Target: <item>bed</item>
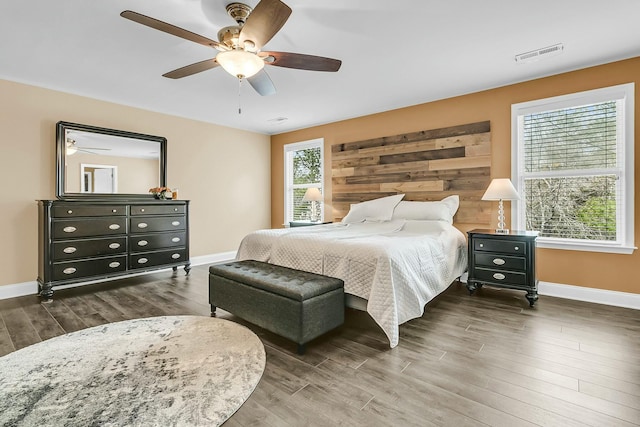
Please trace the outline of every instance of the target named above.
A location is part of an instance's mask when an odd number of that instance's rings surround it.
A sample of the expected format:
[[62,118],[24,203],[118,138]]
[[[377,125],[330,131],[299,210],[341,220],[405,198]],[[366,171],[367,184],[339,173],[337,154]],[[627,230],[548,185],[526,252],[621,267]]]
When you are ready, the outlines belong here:
[[422,314],[426,304],[445,289],[467,269],[465,236],[451,224],[458,205],[457,198],[448,198],[440,202],[401,202],[402,194],[354,205],[342,222],[308,227],[262,230],[251,233],[241,241],[236,260],[252,259],[342,279],[345,284],[345,293],[366,301],[366,310],[387,336],[391,347],[396,347],[399,339],[399,325]]

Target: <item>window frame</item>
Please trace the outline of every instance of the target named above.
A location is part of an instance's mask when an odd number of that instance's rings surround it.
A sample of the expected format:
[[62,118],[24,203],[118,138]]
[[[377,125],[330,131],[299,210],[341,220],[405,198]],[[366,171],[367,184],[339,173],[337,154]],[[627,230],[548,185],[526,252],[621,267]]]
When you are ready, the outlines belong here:
[[[619,184],[624,193],[621,200],[621,207],[616,226],[622,228],[618,239],[614,242],[577,240],[579,239],[547,237],[540,236],[537,240],[537,247],[557,249],[612,253],[631,254],[636,248],[634,242],[634,126],[635,114],[634,105],[635,83],[628,83],[619,85],[548,98],[513,104],[511,109],[512,151],[512,180],[516,189],[521,196],[521,200],[512,202],[512,228],[524,230],[526,226],[525,215],[524,179],[524,148],[521,144],[522,131],[521,118],[528,114],[561,109],[608,101],[623,100],[622,113],[618,118],[619,128],[622,132],[619,151],[624,159],[618,161],[617,168],[621,180]],[[558,173],[551,172],[542,176],[552,177],[556,175],[567,176],[568,172]],[[541,174],[533,172],[530,176]]]
[[[305,188],[314,187],[319,188],[324,198],[324,138],[317,138],[315,139],[287,144],[284,145],[283,153],[284,159],[284,225],[288,225],[294,219],[288,217],[290,212],[294,210],[289,208],[291,203],[289,191],[298,188]],[[289,159],[289,153],[312,148],[320,148],[320,183],[311,185],[305,184],[292,184],[293,176],[292,163]],[[320,218],[323,223],[324,220],[324,203],[320,203]]]

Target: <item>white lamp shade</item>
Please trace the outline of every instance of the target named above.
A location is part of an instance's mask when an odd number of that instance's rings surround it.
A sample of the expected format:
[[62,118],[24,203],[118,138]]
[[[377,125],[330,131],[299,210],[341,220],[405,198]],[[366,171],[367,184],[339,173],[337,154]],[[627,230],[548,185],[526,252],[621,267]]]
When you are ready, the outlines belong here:
[[481,200],[520,200],[520,197],[515,188],[507,177],[502,179],[493,179],[483,196]]
[[315,187],[312,187],[307,189],[304,195],[302,200],[305,201],[323,201],[323,197],[319,189]]
[[259,57],[255,54],[241,50],[232,50],[220,52],[216,55],[216,61],[230,74],[238,78],[248,78],[259,72],[264,66],[264,60]]

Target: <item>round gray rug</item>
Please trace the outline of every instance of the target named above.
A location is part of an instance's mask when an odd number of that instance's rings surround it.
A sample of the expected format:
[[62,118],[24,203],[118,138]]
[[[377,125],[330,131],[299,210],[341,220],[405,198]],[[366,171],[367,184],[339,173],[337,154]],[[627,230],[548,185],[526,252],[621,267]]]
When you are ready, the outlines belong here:
[[111,426],[215,426],[224,422],[244,403],[259,382],[265,367],[265,348],[255,334],[243,326],[222,319],[194,316],[167,316],[126,321],[104,325],[60,336],[22,349],[0,358],[0,425]]

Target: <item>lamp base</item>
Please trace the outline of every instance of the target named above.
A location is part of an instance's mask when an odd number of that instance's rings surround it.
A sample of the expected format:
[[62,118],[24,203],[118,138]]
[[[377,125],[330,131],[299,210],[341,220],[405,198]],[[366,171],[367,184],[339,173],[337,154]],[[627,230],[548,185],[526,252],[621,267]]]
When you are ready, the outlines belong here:
[[509,234],[511,230],[507,229],[501,228],[503,229],[497,229],[496,228],[495,233],[500,234]]

